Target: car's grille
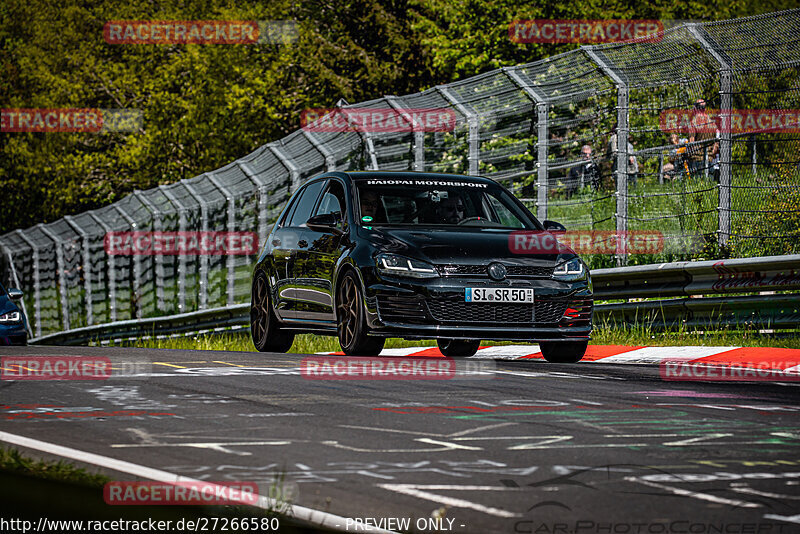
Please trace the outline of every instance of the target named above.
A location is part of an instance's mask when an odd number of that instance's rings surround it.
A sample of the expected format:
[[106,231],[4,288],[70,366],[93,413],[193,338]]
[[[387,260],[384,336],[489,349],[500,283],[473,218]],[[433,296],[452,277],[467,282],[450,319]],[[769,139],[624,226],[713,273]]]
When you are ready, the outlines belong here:
[[[439,273],[445,276],[465,276],[488,277],[488,266],[484,265],[469,265],[441,264],[436,266]],[[507,276],[514,277],[550,278],[553,272],[552,268],[536,266],[522,265],[506,265],[507,272]]]
[[382,321],[387,322],[393,322],[422,324],[428,322],[422,301],[416,297],[390,296],[378,296],[378,312]]
[[512,265],[506,266],[507,270],[508,276],[519,276],[541,278],[550,278],[553,272],[553,268],[534,266],[521,266]]
[[561,325],[572,326],[590,325],[592,314],[593,304],[593,300],[581,300],[569,302],[569,307],[565,310],[563,318],[561,320]]
[[549,301],[545,300],[536,303],[536,323],[551,324],[558,323],[563,316],[567,308],[568,302],[564,301],[552,300]]
[[461,302],[437,299],[427,302],[429,310],[435,321],[453,323],[491,323],[500,325],[509,324],[555,324],[561,319],[567,307],[567,301],[541,301],[534,304],[513,303],[507,304]]

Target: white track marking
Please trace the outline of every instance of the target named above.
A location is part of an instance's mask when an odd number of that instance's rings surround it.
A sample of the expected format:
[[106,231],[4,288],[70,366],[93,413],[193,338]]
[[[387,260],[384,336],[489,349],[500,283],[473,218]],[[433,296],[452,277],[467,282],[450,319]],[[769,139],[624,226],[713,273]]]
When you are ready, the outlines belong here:
[[[0,431],[0,441],[97,466],[155,481],[169,483],[189,483],[210,484],[203,481],[104,456]],[[286,506],[288,515],[297,519],[340,531],[344,531],[340,525],[346,524],[346,518],[325,512],[297,505],[291,505]],[[259,495],[258,502],[253,506],[267,510],[274,510],[283,504],[271,498]],[[392,531],[370,527],[368,532],[379,532],[383,534],[396,534]],[[368,530],[356,528],[360,533]]]
[[414,440],[420,442],[435,445],[441,445],[449,448],[450,449],[475,450],[483,450],[483,448],[464,445],[455,444],[453,443],[435,440],[428,438],[418,438]]
[[425,485],[403,484],[380,484],[377,486],[388,490],[453,507],[466,508],[498,517],[507,518],[520,517],[520,514],[513,513],[508,511],[490,507],[462,499],[449,497],[428,492],[422,490],[444,490],[467,491],[519,491],[519,488],[511,488],[503,486],[470,486],[448,485]]
[[683,346],[681,347],[647,347],[600,359],[598,363],[659,363],[663,361],[688,361],[702,358],[718,354],[739,348],[740,347],[715,347],[693,346]]
[[709,494],[696,492],[643,480],[633,477],[625,477],[625,480],[668,491],[676,495],[684,496],[716,503],[746,508],[755,508],[762,506],[759,504],[738,500],[728,499]]
[[792,516],[784,516],[772,514],[765,514],[763,517],[766,519],[773,519],[781,521],[789,522],[797,524],[800,524],[800,514]]

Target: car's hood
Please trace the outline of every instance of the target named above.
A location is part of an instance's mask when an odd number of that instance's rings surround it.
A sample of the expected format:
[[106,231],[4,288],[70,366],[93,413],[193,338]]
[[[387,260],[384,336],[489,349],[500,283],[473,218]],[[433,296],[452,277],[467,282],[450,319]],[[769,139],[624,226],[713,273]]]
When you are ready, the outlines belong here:
[[525,250],[513,247],[515,232],[507,231],[483,230],[472,228],[431,229],[427,228],[398,228],[384,227],[367,230],[371,239],[378,249],[385,252],[390,252],[425,260],[435,264],[453,263],[458,264],[483,264],[492,261],[502,261],[510,263],[523,263],[549,265],[554,264],[559,251],[563,253],[572,253],[571,249],[557,242],[553,236],[544,232],[536,232],[540,235],[548,235],[557,246],[548,248],[546,252]]

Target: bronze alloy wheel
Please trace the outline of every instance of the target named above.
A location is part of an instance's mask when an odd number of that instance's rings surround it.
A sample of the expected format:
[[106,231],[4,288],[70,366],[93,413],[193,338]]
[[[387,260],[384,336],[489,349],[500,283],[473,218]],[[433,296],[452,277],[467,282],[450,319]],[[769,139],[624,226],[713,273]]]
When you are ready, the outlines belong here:
[[269,289],[266,277],[262,272],[256,275],[252,286],[250,318],[251,328],[251,335],[255,348],[261,352],[288,352],[294,340],[294,334],[281,331],[276,318],[270,306]]
[[338,336],[341,348],[346,355],[378,355],[383,348],[386,338],[380,337],[368,336],[364,308],[361,297],[358,281],[354,274],[348,271],[342,278],[336,298],[337,324]]

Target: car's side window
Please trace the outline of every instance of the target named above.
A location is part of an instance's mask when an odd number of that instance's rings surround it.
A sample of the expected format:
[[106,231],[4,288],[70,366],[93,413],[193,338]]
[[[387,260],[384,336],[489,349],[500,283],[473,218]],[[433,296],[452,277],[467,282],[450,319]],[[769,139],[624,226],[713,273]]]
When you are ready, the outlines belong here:
[[341,229],[343,223],[346,204],[344,190],[341,184],[335,180],[331,180],[327,189],[323,196],[315,215],[330,214],[335,214],[338,218],[338,225]]
[[287,226],[296,227],[303,225],[310,218],[321,190],[326,181],[321,180],[313,183],[305,188],[297,202],[297,206],[291,215]]
[[489,201],[495,213],[500,218],[500,223],[507,227],[516,228],[523,228],[524,224],[511,212],[497,198],[492,195],[487,195]]

